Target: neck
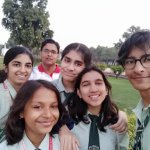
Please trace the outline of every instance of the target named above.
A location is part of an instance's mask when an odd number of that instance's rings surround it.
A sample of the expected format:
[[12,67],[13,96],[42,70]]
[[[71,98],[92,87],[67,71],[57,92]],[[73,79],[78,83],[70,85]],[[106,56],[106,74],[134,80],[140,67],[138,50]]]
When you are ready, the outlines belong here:
[[97,115],[98,117],[101,109],[101,105],[99,106],[94,107],[92,106],[88,106],[88,110],[91,114],[92,112],[92,115]]
[[74,90],[74,86],[75,82],[67,81],[63,79],[62,80],[63,84],[67,92],[73,92]]
[[47,74],[49,74],[53,73],[56,67],[56,64],[48,65],[46,65],[42,64],[43,67]]
[[13,87],[16,91],[17,92],[18,92],[22,85],[23,84],[14,84],[10,81],[9,81]]
[[37,148],[38,148],[42,141],[46,135],[47,134],[43,135],[39,135],[35,134],[37,135],[33,134],[28,134],[28,131],[26,134],[29,139],[33,145]]
[[150,89],[146,91],[141,91],[140,94],[142,98],[144,105],[147,106],[150,104]]

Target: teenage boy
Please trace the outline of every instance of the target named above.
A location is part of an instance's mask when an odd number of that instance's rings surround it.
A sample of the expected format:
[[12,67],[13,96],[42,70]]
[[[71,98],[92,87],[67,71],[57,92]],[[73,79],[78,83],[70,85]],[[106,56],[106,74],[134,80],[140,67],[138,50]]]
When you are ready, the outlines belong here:
[[133,148],[133,150],[149,150],[150,148],[150,97],[150,31],[148,30],[144,30],[135,33],[124,42],[119,52],[118,53],[118,63],[122,65],[124,67],[126,75],[134,88],[139,91],[140,95],[141,95],[141,99],[136,108],[133,110],[136,115],[137,119],[136,133],[135,140]]
[[59,78],[60,70],[60,68],[56,62],[59,56],[59,52],[60,48],[59,43],[55,41],[52,39],[46,39],[46,40],[42,42],[41,47],[40,55],[41,59],[41,63],[38,66],[34,67],[32,73],[30,77],[30,81],[32,79],[36,80],[38,79],[42,79],[50,81],[54,80]]

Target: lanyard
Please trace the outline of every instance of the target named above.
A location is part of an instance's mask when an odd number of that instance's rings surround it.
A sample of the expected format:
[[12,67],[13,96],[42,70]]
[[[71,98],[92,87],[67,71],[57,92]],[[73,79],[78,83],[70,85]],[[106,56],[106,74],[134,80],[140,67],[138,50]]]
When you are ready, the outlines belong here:
[[[53,150],[53,148],[52,137],[50,135],[49,142],[49,150]],[[25,144],[23,140],[21,140],[21,144],[22,150],[27,150]]]
[[12,101],[13,99],[13,98],[6,84],[5,83],[4,81],[3,84],[4,89],[5,89],[9,92],[11,99]]

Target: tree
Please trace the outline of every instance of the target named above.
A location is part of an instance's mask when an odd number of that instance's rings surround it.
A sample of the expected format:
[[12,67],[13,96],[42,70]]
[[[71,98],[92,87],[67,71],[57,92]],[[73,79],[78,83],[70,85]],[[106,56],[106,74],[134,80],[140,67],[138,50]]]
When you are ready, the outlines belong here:
[[[129,37],[134,33],[138,31],[141,31],[142,29],[139,26],[136,27],[136,26],[133,25],[129,29],[127,29],[127,31],[123,33],[123,35],[122,35],[122,39],[119,39],[119,41],[117,43],[114,43],[114,46],[117,50],[120,49],[121,46],[125,40]],[[123,40],[122,40],[123,39]]]
[[46,10],[47,0],[5,0],[3,4],[3,8],[4,16],[5,16],[2,20],[2,25],[11,32],[10,37],[10,38],[8,41],[8,46],[13,40],[15,44],[22,45],[26,46],[32,49],[35,48],[39,48],[40,44],[42,40],[48,37],[51,38],[53,35],[53,31],[49,29],[49,26],[50,24],[48,20],[49,16],[49,14]]

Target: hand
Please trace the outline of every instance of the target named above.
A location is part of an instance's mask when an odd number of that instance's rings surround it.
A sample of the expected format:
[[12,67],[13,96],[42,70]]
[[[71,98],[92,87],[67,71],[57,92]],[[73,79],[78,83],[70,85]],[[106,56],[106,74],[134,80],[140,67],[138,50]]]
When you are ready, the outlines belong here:
[[79,142],[78,140],[73,133],[72,134],[66,125],[65,125],[63,126],[62,126],[59,132],[60,142],[60,144],[61,150],[78,150]]
[[114,130],[119,132],[120,133],[126,133],[128,130],[128,121],[127,114],[125,112],[121,111],[119,111],[119,117],[117,123],[114,124],[109,127]]

